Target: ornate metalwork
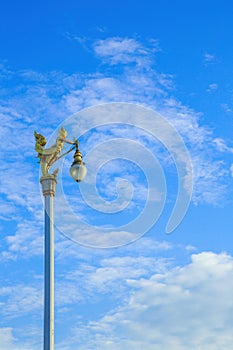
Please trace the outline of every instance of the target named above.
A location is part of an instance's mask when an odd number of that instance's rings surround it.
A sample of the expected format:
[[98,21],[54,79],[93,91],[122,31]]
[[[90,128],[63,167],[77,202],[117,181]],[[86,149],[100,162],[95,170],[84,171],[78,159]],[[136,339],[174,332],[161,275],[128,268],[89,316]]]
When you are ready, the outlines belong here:
[[58,132],[58,136],[54,145],[49,148],[44,148],[47,142],[45,137],[35,131],[34,130],[35,141],[36,139],[35,150],[37,151],[40,164],[41,168],[42,176],[44,176],[53,175],[55,178],[57,174],[59,170],[60,169],[56,169],[53,173],[54,174],[49,174],[49,170],[52,165],[61,157],[60,154],[64,146],[64,143],[69,143],[67,144],[75,145],[74,148],[70,148],[72,149],[65,153],[67,154],[68,153],[75,148],[77,149],[78,147],[78,140],[74,138],[74,140],[70,141],[66,139],[67,135],[67,131],[66,131],[63,126]]

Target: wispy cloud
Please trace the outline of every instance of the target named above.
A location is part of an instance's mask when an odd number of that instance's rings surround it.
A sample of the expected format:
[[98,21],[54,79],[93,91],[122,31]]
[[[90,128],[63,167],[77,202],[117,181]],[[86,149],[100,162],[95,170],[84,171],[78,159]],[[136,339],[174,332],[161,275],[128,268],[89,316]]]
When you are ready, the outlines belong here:
[[[106,102],[130,102],[148,106],[164,115],[185,140],[192,157],[195,182],[194,200],[198,203],[203,202],[214,203],[226,193],[224,181],[226,166],[215,158],[216,150],[226,152],[228,145],[220,148],[220,143],[213,143],[212,131],[199,123],[199,114],[185,106],[172,96],[172,89],[175,85],[172,77],[154,70],[153,57],[156,50],[144,49],[140,43],[134,40],[112,38],[93,43],[94,52],[105,64],[95,73],[84,75],[77,74],[69,75],[59,72],[44,74],[30,71],[12,72],[6,77],[3,69],[1,73],[8,80],[1,92],[1,136],[4,141],[4,154],[1,158],[1,187],[2,199],[8,203],[2,213],[4,219],[11,220],[14,212],[14,227],[3,232],[3,246],[1,260],[11,261],[13,270],[19,259],[29,261],[34,257],[43,255],[43,218],[42,201],[39,188],[39,169],[35,157],[33,133],[35,129],[47,136],[72,113],[91,105]],[[144,285],[151,282],[153,294],[159,286],[152,277],[155,273],[164,277],[164,286],[168,285],[168,294],[171,298],[173,286],[166,267],[172,263],[154,255],[158,250],[167,252],[172,247],[167,243],[160,244],[142,239],[134,244],[133,254],[129,255],[130,247],[124,247],[124,257],[109,255],[100,257],[101,252],[81,251],[74,243],[61,238],[56,241],[56,260],[60,264],[57,285],[57,304],[62,315],[74,305],[85,305],[86,301],[93,300],[103,293],[108,301],[112,290],[119,290],[119,297],[114,299],[114,303],[121,304],[118,311],[105,306],[108,313],[103,319],[90,324],[86,329],[82,327],[82,334],[95,338],[92,334],[101,327],[111,329],[109,337],[103,334],[97,342],[98,346],[104,342],[111,348],[111,337],[115,342],[114,323],[117,327],[122,321],[125,326],[125,331],[131,333],[130,328],[144,327],[138,319],[146,319],[149,324],[150,315],[141,313],[144,304],[141,301],[137,312],[132,292],[137,297],[144,293]],[[4,283],[5,293],[3,306],[4,316],[31,315],[41,307],[41,287],[17,283],[14,287]],[[138,141],[157,152],[167,170],[172,160],[161,149],[157,144],[153,144],[150,136],[131,129],[116,128],[110,131],[114,139],[120,136]],[[4,350],[13,349],[36,349],[36,346],[16,345],[20,343],[12,338],[15,332],[9,329],[2,346]],[[145,189],[137,175],[133,177],[130,170],[129,180],[136,183],[136,197],[134,203],[135,207],[141,203],[140,192],[146,197]],[[105,141],[110,132],[106,129],[91,138],[84,148],[86,154],[96,143]],[[81,232],[85,241],[93,241],[98,236],[100,246],[106,237],[96,233],[92,228]],[[76,233],[77,225],[73,226],[69,216],[63,208],[59,213],[60,217],[72,233]],[[105,195],[115,194],[112,181],[106,170],[104,183],[110,186],[104,191]],[[113,242],[128,238],[129,232],[117,230],[111,238]],[[106,69],[107,62],[112,65],[121,65],[121,69],[110,74]],[[150,349],[150,334],[154,331],[149,327],[146,336],[146,343]],[[163,310],[160,314],[161,318],[166,316],[164,300],[161,298]],[[132,303],[132,317],[136,315],[135,324],[129,313],[128,308]],[[76,344],[76,335],[66,342]],[[71,268],[67,269],[66,262],[72,259]],[[120,343],[125,348],[130,349],[131,344]],[[182,306],[177,301],[175,312]],[[13,93],[9,86],[13,86],[17,94]],[[93,347],[89,339],[87,349]],[[124,199],[128,199],[129,194],[126,190]],[[159,329],[158,338],[165,329]],[[126,309],[122,305],[122,301],[127,303]],[[63,350],[66,346],[61,344],[59,348]],[[34,271],[27,274],[32,278]],[[155,299],[162,297],[158,292]],[[149,306],[153,303],[148,296]],[[142,252],[136,257],[136,250]],[[56,202],[62,206],[57,196]],[[182,295],[178,287],[178,296]],[[16,83],[20,79],[23,83]],[[172,347],[167,343],[165,347]],[[128,325],[124,322],[128,319]]]
[[221,138],[216,138],[212,141],[216,144],[216,146],[220,152],[233,153],[233,147],[228,146],[225,140]]
[[206,52],[204,55],[203,61],[204,59],[204,64],[207,66],[210,64],[217,62],[217,60],[214,54]]
[[216,91],[218,88],[218,84],[214,83],[210,83],[212,84],[209,84],[208,88],[205,90],[210,93]]
[[[11,327],[3,327],[5,328],[0,328],[0,337],[1,341],[0,346],[0,350],[13,350],[11,349],[18,350],[29,350],[33,349],[35,350],[39,350],[41,347],[38,341],[35,342],[34,340],[26,341],[21,339],[22,336],[25,332],[22,331],[21,336],[16,335],[15,329]],[[31,335],[31,337],[40,337],[40,333],[37,331],[32,330],[30,326],[28,327],[27,328],[27,335]]]
[[231,175],[233,178],[233,165],[232,163],[230,167]]
[[[1,313],[9,319],[13,318],[14,319],[19,318],[26,315],[31,312],[36,310],[40,310],[42,307],[42,284],[40,284],[40,288],[32,287],[31,285],[18,284],[14,285],[11,285],[0,288],[0,294],[2,298],[3,302],[1,304]],[[40,316],[38,312],[39,318]],[[35,279],[34,282],[35,284]]]
[[228,105],[230,104],[224,103],[222,103],[221,106],[226,113],[228,114],[233,112],[232,108]]
[[[175,125],[180,133],[188,143],[190,152],[196,159],[200,157],[199,161],[195,163],[195,167],[193,168],[196,181],[194,191],[197,189],[196,196],[196,201],[200,192],[198,188],[199,179],[203,184],[204,178],[210,184],[210,178],[218,182],[217,172],[222,172],[223,163],[213,161],[214,150],[211,157],[209,150],[207,158],[206,147],[212,148],[212,141],[211,130],[199,124],[199,114],[183,105],[172,96],[169,92],[169,86],[173,86],[172,77],[167,76],[160,80],[161,74],[157,73],[147,62],[147,69],[146,73],[138,66],[133,69],[126,66],[122,73],[109,76],[108,73],[99,72],[96,76],[86,80],[84,85],[80,90],[71,92],[66,98],[67,107],[74,112],[77,106],[83,105],[88,106],[98,103],[105,103],[111,101],[123,101],[127,102],[140,103],[151,107],[167,117],[169,121]],[[106,56],[110,61],[114,50],[117,50],[121,42],[119,38],[113,38],[97,41],[98,49],[96,53],[105,60]],[[131,46],[131,41],[119,48],[120,53],[125,52],[126,56],[133,55],[133,51],[138,47],[134,39],[132,47]],[[224,191],[224,186],[216,187],[216,194],[223,195]],[[206,54],[205,60],[209,62],[214,59],[210,54]],[[206,198],[207,202],[211,202],[210,196],[201,195],[201,201]],[[150,56],[148,62],[152,60],[151,52],[147,51],[143,52],[146,56]],[[212,84],[208,87],[213,91],[217,88],[217,84]],[[215,176],[209,174],[213,172],[213,164],[215,168]],[[113,50],[112,45],[116,40],[116,44]],[[198,174],[202,173],[202,177],[198,178]],[[168,83],[163,81],[165,80],[170,82]],[[128,44],[131,50],[128,48]]]
[[151,52],[155,52],[159,51],[158,42],[154,41],[146,44],[147,46],[142,45],[139,41],[131,38],[113,37],[107,39],[101,40],[97,40],[93,45],[95,54],[102,59],[104,63],[107,63],[111,65],[135,63],[139,66],[146,66],[150,61]]
[[[193,163],[193,175],[195,180],[194,193],[194,200],[197,204],[201,202],[214,203],[228,193],[226,184],[229,174],[230,164],[225,164],[216,158],[216,152],[228,152],[230,148],[225,141],[215,142],[219,138],[214,138],[210,129],[199,122],[200,115],[184,105],[174,97],[171,90],[174,86],[174,81],[171,76],[156,71],[154,67],[154,56],[158,50],[158,45],[156,41],[149,43],[142,43],[137,39],[114,37],[88,43],[89,49],[93,49],[93,54],[98,56],[105,66],[91,74],[76,74],[68,75],[62,72],[52,72],[44,74],[29,70],[14,72],[2,65],[1,72],[3,84],[0,92],[1,102],[1,136],[4,140],[4,154],[1,158],[1,186],[2,200],[8,200],[2,212],[3,219],[10,221],[14,210],[16,222],[20,219],[20,210],[24,210],[30,218],[28,222],[35,220],[35,227],[38,223],[38,217],[41,221],[41,200],[39,189],[37,166],[35,157],[33,133],[34,129],[47,135],[66,118],[70,114],[88,106],[108,102],[129,102],[148,106],[165,116],[168,120],[178,131],[185,141],[191,155]],[[33,245],[34,238],[25,240],[18,235],[20,224],[15,234],[5,231],[6,241],[9,245],[9,251],[3,253],[9,257],[17,253],[17,249],[22,252],[25,248],[25,241],[29,246]],[[124,130],[124,137],[134,138],[152,147],[150,139],[131,130]],[[122,68],[110,73],[106,69],[106,63],[112,65],[119,64]],[[214,60],[214,56],[206,53],[205,60],[209,62]],[[169,158],[166,154],[162,161],[169,163]],[[111,136],[120,137],[116,129]],[[156,153],[163,155],[161,149],[157,148]],[[37,254],[35,249],[31,249],[31,254]],[[106,171],[106,182],[110,182]],[[114,189],[111,184],[111,191],[114,195]],[[127,198],[130,192],[125,193]],[[97,140],[101,138],[98,134]]]

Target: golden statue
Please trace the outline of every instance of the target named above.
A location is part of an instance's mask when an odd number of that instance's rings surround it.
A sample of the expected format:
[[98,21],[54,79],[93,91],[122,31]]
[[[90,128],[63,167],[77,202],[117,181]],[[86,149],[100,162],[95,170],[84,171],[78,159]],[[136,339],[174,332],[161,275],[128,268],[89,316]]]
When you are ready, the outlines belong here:
[[[58,136],[54,145],[49,148],[45,149],[44,147],[47,143],[46,138],[42,135],[34,131],[34,134],[36,142],[35,149],[38,153],[37,157],[41,160],[40,161],[42,176],[45,176],[52,175],[48,173],[49,169],[60,156],[61,150],[62,150],[64,146],[64,142],[70,144],[74,145],[78,145],[78,143],[77,139],[74,139],[74,142],[66,140],[67,132],[64,128],[63,126],[58,132]],[[58,168],[53,172],[52,176],[56,176],[58,172]]]

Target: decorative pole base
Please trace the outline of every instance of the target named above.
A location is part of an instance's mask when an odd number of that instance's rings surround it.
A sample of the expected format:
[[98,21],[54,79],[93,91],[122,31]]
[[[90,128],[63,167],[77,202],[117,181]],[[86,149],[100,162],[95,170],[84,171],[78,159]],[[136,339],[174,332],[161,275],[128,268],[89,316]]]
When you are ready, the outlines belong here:
[[55,194],[57,181],[55,175],[49,174],[45,176],[43,176],[40,178],[40,182],[42,186],[42,191],[44,196],[53,196],[54,198]]

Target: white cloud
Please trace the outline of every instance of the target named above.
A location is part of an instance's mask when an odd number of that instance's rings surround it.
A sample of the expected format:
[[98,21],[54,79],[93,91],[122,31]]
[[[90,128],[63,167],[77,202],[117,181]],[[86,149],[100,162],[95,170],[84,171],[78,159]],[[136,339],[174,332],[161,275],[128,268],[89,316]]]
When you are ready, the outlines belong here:
[[[212,203],[226,195],[225,180],[229,174],[229,167],[223,163],[215,160],[216,148],[220,151],[219,144],[213,142],[212,131],[200,124],[199,119],[200,115],[186,107],[171,95],[171,90],[174,86],[174,82],[171,76],[166,74],[157,72],[154,68],[154,55],[158,48],[157,42],[142,44],[138,39],[113,37],[108,39],[95,41],[92,45],[94,52],[104,63],[115,64],[121,64],[121,70],[113,70],[111,74],[104,67],[100,67],[99,71],[92,74],[83,75],[79,74],[68,75],[61,72],[52,72],[43,74],[29,70],[14,72],[1,68],[1,74],[3,78],[3,88],[0,95],[1,101],[1,136],[5,141],[5,155],[1,159],[1,185],[2,198],[6,199],[7,203],[2,214],[6,220],[12,219],[12,210],[15,214],[14,217],[16,221],[20,220],[21,210],[25,210],[25,215],[29,215],[32,227],[37,225],[41,209],[41,199],[39,195],[39,185],[35,155],[33,133],[34,129],[47,135],[71,113],[88,106],[105,102],[123,101],[146,105],[163,114],[173,124],[184,139],[192,156],[194,165],[193,169],[195,178],[194,199],[196,203],[205,202]],[[6,236],[12,236],[9,241],[11,252],[13,245],[23,252],[24,240],[15,235],[15,244],[12,232],[6,232]],[[210,61],[214,55],[206,54],[205,59]],[[13,93],[9,86],[14,86],[17,94]],[[168,159],[167,154],[163,161],[165,166]],[[130,135],[139,140],[138,134]],[[146,142],[151,147],[151,141]],[[137,63],[132,67],[131,62]],[[128,137],[127,130],[124,137]],[[125,197],[129,197],[128,191]],[[16,241],[22,243],[16,245]],[[37,252],[33,248],[31,252]],[[11,84],[5,83],[10,80]],[[143,134],[140,139],[145,138]],[[226,145],[225,150],[230,147]],[[4,252],[6,257],[8,252]]]
[[17,224],[15,232],[10,234],[6,233],[5,237],[5,241],[8,247],[8,254],[6,255],[4,250],[0,256],[3,260],[7,259],[11,259],[15,260],[22,257],[27,258],[32,256],[41,255],[43,252],[43,237],[41,227],[43,222],[42,218],[42,214],[43,210],[41,210],[41,220],[36,222],[33,220],[24,220]]
[[233,178],[233,165],[232,163],[230,167],[231,175]]
[[217,90],[218,88],[218,84],[214,83],[213,83],[209,84],[209,85],[206,91],[209,92],[213,92]]
[[[196,181],[196,186],[193,195],[193,200],[195,204],[206,203],[214,205],[219,205],[226,195],[227,185],[224,181],[225,177],[227,178],[229,174],[229,170],[225,168],[222,161],[212,163],[211,158],[206,155],[197,154],[192,156],[192,161],[194,169],[194,181]],[[198,165],[201,161],[201,166]],[[220,182],[220,178],[222,179]]]
[[225,140],[221,138],[215,138],[213,141],[215,144],[217,148],[220,152],[226,152],[233,153],[233,147],[230,147],[227,145]]
[[[110,294],[112,299],[120,300],[126,297],[130,289],[127,283],[127,279],[151,276],[155,272],[159,273],[164,271],[173,264],[173,259],[169,257],[169,251],[171,256],[174,248],[169,242],[157,242],[151,239],[143,238],[132,245],[122,247],[121,250],[99,250],[87,248],[83,248],[72,242],[60,239],[56,244],[56,263],[58,267],[56,290],[56,304],[60,308],[64,308],[76,305],[80,302],[85,304],[91,300],[94,301],[104,295],[106,299]],[[168,253],[166,258],[161,257],[163,251]],[[73,263],[67,265],[64,269],[63,264],[68,261]],[[113,296],[112,291],[117,289],[118,293]]]
[[12,333],[12,328],[8,327],[4,327],[6,328],[0,328],[0,340],[1,338],[0,346],[0,350],[10,350],[12,349],[21,350],[24,348],[22,347],[17,347],[16,343],[15,345],[15,340]]
[[[99,263],[95,267],[87,263],[81,264],[81,268],[79,267],[71,272],[66,274],[64,285],[74,284],[76,287],[78,282],[82,281],[80,290],[82,297],[87,296],[94,298],[94,293],[102,293],[107,294],[118,288],[117,299],[121,298],[124,294],[122,293],[127,293],[128,287],[126,284],[127,279],[132,278],[141,278],[147,276],[156,271],[162,272],[169,263],[169,260],[158,258],[157,260],[152,257],[140,256],[142,257],[124,256],[109,257],[101,259]],[[67,296],[74,293],[67,288]],[[67,303],[72,302],[72,298],[67,298]]]
[[232,113],[232,108],[226,103],[225,103],[221,104],[221,105],[223,109],[226,113]]
[[[91,260],[93,255],[97,258],[105,258],[112,255],[112,251],[106,250],[99,250],[88,248],[81,247],[75,243],[69,240],[59,234],[59,238],[55,245],[56,251],[56,258],[58,262],[65,261],[72,259],[73,261],[80,260],[85,262]],[[122,256],[135,256],[135,254],[141,256],[146,256],[152,254],[156,254],[160,253],[164,251],[170,251],[173,247],[173,245],[167,241],[156,241],[147,237],[143,237],[137,241],[132,244],[121,247],[121,250],[116,252],[117,256],[120,256],[120,251]]]
[[[43,211],[39,188],[38,165],[35,158],[33,129],[48,136],[71,113],[91,105],[103,102],[124,101],[145,105],[164,114],[183,137],[192,155],[194,167],[196,201],[213,203],[226,193],[223,179],[229,174],[229,166],[215,159],[215,152],[233,152],[224,140],[213,137],[211,130],[200,124],[199,114],[191,110],[170,95],[175,83],[170,75],[156,72],[153,67],[154,53],[158,50],[156,42],[149,47],[137,40],[126,38],[110,38],[93,43],[94,52],[104,64],[121,65],[121,69],[110,74],[105,65],[101,66],[99,72],[85,75],[77,74],[70,75],[60,72],[41,73],[29,70],[14,72],[0,66],[0,73],[3,83],[0,93],[1,104],[0,111],[1,124],[0,131],[4,153],[1,157],[1,211],[2,219],[14,222],[14,228],[10,226],[3,230],[2,259],[13,259],[3,272],[6,277],[8,269],[16,272],[21,282],[1,285],[0,293],[3,298],[1,303],[3,322],[19,317],[33,318],[42,305],[42,285],[32,279],[33,284],[23,284],[24,278],[32,278],[30,270],[26,276],[21,276],[24,261],[33,270],[36,266],[31,258],[43,253]],[[194,255],[189,265],[171,269],[171,259],[158,259],[156,252],[167,252],[173,247],[167,242],[158,243],[148,239],[142,239],[113,253],[83,249],[61,236],[56,244],[56,258],[59,265],[57,276],[57,302],[59,307],[69,307],[94,298],[96,294],[105,296],[113,291],[119,291],[118,308],[110,311],[101,319],[96,318],[86,327],[80,326],[78,336],[86,341],[79,349],[130,349],[145,347],[149,350],[168,348],[179,350],[198,347],[204,350],[231,349],[232,339],[232,258],[224,254],[218,255],[207,253]],[[0,350],[28,350],[41,348],[38,344],[21,342],[14,329],[7,327],[0,330]],[[60,350],[75,348],[77,333],[65,340],[68,345],[57,345]],[[124,137],[132,136],[139,140],[146,136],[125,130]],[[82,231],[83,237],[92,239],[93,231]],[[209,63],[216,60],[213,55],[206,54],[205,61]],[[65,224],[73,229],[67,214]],[[215,339],[215,344],[208,344],[208,337]],[[124,130],[114,130],[114,136]],[[118,241],[119,231],[113,238]],[[166,154],[166,167],[170,160]],[[129,232],[119,232],[125,237]],[[151,147],[151,140],[144,142]],[[98,237],[101,244],[104,238]],[[139,192],[145,189],[141,185]],[[38,334],[33,339],[41,338]],[[66,260],[70,265],[67,269]]]
[[[175,350],[185,350],[189,348],[206,350],[231,349],[233,338],[232,331],[233,319],[232,315],[233,307],[232,295],[233,283],[233,258],[223,253],[216,254],[209,252],[204,252],[192,256],[191,263],[182,267],[177,267],[164,272],[155,274],[149,278],[129,279],[128,283],[134,290],[125,305],[113,310],[98,321],[91,322],[85,327],[74,330],[73,336],[66,340],[70,347],[78,346],[81,350],[88,349],[133,349],[146,348],[151,350],[171,348]],[[67,349],[61,343],[59,349]],[[78,343],[81,335],[82,341]]]
[[212,63],[216,62],[216,58],[214,54],[206,52],[204,55],[204,63],[207,65],[211,63]]
[[[11,349],[18,350],[38,350],[42,347],[38,346],[38,342],[28,342],[22,341],[14,335],[14,329],[10,327],[3,327],[5,328],[0,328],[0,340],[1,338],[0,346],[0,350],[13,350]],[[30,334],[31,329],[30,328],[32,327],[28,326],[26,334]],[[40,336],[38,332],[36,333],[37,337],[39,337]],[[25,328],[23,332],[21,333],[25,333]]]
[[10,349],[9,345],[11,345],[11,347],[14,340],[12,333],[12,329],[8,327],[9,328],[1,328],[0,331],[0,339],[1,337],[0,349],[3,350]]
[[[34,286],[21,284],[15,284],[3,287],[0,288],[0,296],[2,297],[1,310],[1,314],[10,319],[14,319],[19,318],[42,308],[42,300],[43,302],[42,293],[42,283],[39,287],[35,286],[38,282],[34,280]],[[40,316],[38,312],[39,318]]]
[[148,64],[151,53],[158,50],[158,44],[155,40],[149,44],[149,48],[143,45],[137,40],[130,38],[113,37],[103,40],[98,40],[93,44],[95,54],[102,59],[106,63],[111,64],[109,65],[135,63],[140,66]]
[[[66,97],[67,107],[74,111],[81,105],[89,106],[98,103],[104,103],[112,101],[116,102],[121,101],[139,103],[149,106],[163,115],[174,125],[187,143],[191,156],[197,160],[193,168],[195,180],[195,185],[194,189],[195,197],[195,202],[201,202],[205,201],[210,203],[219,197],[220,198],[226,194],[225,186],[222,186],[224,163],[214,161],[215,150],[213,150],[213,140],[212,131],[205,127],[200,125],[199,118],[199,114],[183,105],[168,93],[170,87],[174,85],[171,77],[159,74],[148,64],[146,72],[138,66],[136,68],[124,67],[122,73],[113,74],[110,76],[106,72],[96,74],[95,78],[91,77],[87,79],[83,87],[76,92],[74,91]],[[141,45],[136,40],[124,42],[121,48],[121,38],[110,38],[95,42],[98,49],[96,53],[103,59],[117,56],[116,51],[123,52],[128,55],[133,59],[137,59],[137,54],[133,53]],[[212,191],[211,181],[215,187],[215,199],[209,195],[209,191]],[[208,62],[214,59],[214,55],[206,54],[205,58]],[[153,56],[150,50],[144,52],[148,57],[150,62]],[[218,86],[212,84],[209,88],[214,89]],[[203,186],[204,182],[207,190],[203,192]]]

